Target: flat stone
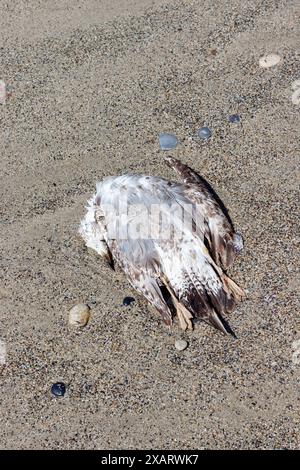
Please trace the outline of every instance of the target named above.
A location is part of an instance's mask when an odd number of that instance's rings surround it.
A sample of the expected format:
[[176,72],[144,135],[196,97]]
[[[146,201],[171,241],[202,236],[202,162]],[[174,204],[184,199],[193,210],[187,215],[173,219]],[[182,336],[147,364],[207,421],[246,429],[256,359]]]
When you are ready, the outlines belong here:
[[167,133],[161,133],[159,136],[159,143],[161,150],[171,150],[175,148],[176,148],[178,141],[177,137],[175,135]]
[[268,68],[272,67],[276,65],[281,61],[281,57],[279,55],[275,54],[269,54],[271,55],[266,55],[260,58],[259,61],[259,66],[263,68]]
[[212,132],[211,131],[208,127],[203,127],[199,129],[198,128],[197,133],[200,139],[206,140],[211,137]]
[[176,340],[175,343],[175,347],[178,351],[182,351],[186,349],[188,346],[188,342],[184,340]]

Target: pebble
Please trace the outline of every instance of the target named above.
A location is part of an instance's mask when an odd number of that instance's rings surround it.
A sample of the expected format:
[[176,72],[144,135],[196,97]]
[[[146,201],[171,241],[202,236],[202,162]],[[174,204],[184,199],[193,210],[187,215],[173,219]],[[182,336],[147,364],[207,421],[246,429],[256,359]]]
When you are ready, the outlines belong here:
[[233,123],[237,123],[240,122],[240,116],[237,114],[232,114],[234,115],[230,115],[228,118],[229,122]]
[[245,97],[240,95],[235,95],[233,98],[233,100],[237,103],[243,103],[245,101]]
[[175,348],[180,351],[181,351],[185,350],[188,346],[188,342],[184,340],[176,340],[175,343]]
[[293,91],[295,91],[300,88],[300,80],[298,80],[300,79],[296,80],[292,83],[291,87]]
[[159,136],[159,143],[161,150],[171,150],[175,148],[176,148],[178,141],[176,136],[172,134],[165,133],[161,133]]
[[124,306],[128,306],[133,302],[136,300],[132,297],[125,297],[123,300],[123,304]]
[[200,138],[204,140],[206,140],[211,137],[212,132],[211,131],[208,127],[203,127],[199,129],[198,129],[197,133]]
[[275,54],[269,54],[271,55],[266,55],[260,58],[259,61],[259,66],[263,68],[268,68],[272,67],[276,65],[281,61],[281,57],[279,55]]
[[6,85],[4,81],[2,80],[0,80],[0,104],[4,104],[6,100],[7,96]]
[[298,105],[300,104],[300,80],[298,79],[293,82],[291,86],[292,90],[293,90],[292,99],[293,104]]
[[54,383],[51,388],[51,393],[56,396],[64,396],[66,391],[66,387],[64,383],[60,382],[56,382],[58,383]]
[[69,324],[73,326],[82,327],[86,326],[90,318],[90,308],[88,305],[81,303],[83,304],[78,304],[72,307],[69,312]]

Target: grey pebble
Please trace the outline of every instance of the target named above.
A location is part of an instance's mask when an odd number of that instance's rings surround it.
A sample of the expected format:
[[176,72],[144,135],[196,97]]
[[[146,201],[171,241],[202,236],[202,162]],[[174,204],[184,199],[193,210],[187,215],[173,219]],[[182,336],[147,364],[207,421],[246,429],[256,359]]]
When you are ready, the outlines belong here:
[[180,351],[181,351],[185,350],[188,346],[188,342],[185,340],[176,340],[175,343],[175,348]]
[[208,127],[201,127],[203,128],[198,129],[197,133],[200,139],[206,140],[211,137],[212,132],[211,131]]
[[159,143],[161,150],[171,150],[175,148],[176,148],[178,141],[177,137],[175,135],[167,133],[161,133],[159,136]]

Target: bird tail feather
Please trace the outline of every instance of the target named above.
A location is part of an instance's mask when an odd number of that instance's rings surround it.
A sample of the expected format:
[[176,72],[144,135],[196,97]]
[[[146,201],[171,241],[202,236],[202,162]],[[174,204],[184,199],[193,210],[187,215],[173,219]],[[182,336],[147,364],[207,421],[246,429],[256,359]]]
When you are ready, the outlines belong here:
[[230,334],[235,337],[234,333],[227,321],[221,316],[230,313],[244,296],[243,290],[220,269],[219,272],[215,271],[214,266],[206,259],[200,268],[196,262],[192,265],[187,262],[181,264],[180,272],[173,276],[171,271],[167,270],[163,276],[162,281],[169,291],[172,297],[173,303],[177,313],[180,325],[184,329],[189,328],[191,324],[191,315],[194,322],[201,320],[211,325],[226,334]]

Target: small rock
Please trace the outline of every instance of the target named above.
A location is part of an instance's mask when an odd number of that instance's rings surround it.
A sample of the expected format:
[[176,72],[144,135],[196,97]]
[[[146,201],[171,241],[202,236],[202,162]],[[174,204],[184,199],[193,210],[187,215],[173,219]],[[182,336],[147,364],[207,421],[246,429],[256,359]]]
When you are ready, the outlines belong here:
[[300,80],[298,79],[293,82],[291,86],[293,91],[292,98],[292,100],[293,104],[298,105],[300,104]]
[[232,123],[236,123],[240,122],[240,116],[237,114],[232,114],[234,115],[230,115],[228,118],[228,121]]
[[245,101],[245,97],[240,95],[235,95],[233,98],[233,99],[236,103],[240,103],[239,104],[244,102]]
[[6,84],[5,83],[3,80],[0,80],[0,104],[5,104],[5,103],[7,96]]
[[263,68],[268,68],[272,67],[276,65],[281,61],[281,57],[279,55],[275,54],[269,54],[271,55],[266,55],[260,58],[259,61],[259,66]]
[[60,382],[56,382],[58,383],[54,383],[51,388],[51,393],[56,396],[64,396],[66,391],[66,387],[64,383]]
[[136,300],[132,297],[125,297],[123,300],[123,304],[124,306],[128,306],[133,302]]
[[181,351],[185,350],[188,346],[188,342],[184,340],[176,340],[175,343],[175,348],[180,351]]
[[296,80],[292,83],[291,87],[293,91],[295,91],[300,88],[300,79],[297,80]]
[[296,340],[295,339],[292,343],[292,346],[293,350],[300,350],[300,338]]
[[201,127],[203,128],[198,129],[197,133],[200,139],[206,140],[211,137],[212,132],[211,131],[208,127]]
[[82,327],[86,326],[90,318],[90,308],[88,305],[84,304],[79,304],[74,306],[73,306],[69,312],[69,324],[73,326]]
[[176,136],[172,134],[165,133],[161,133],[159,136],[159,142],[161,150],[171,150],[175,148],[176,148],[178,141]]

